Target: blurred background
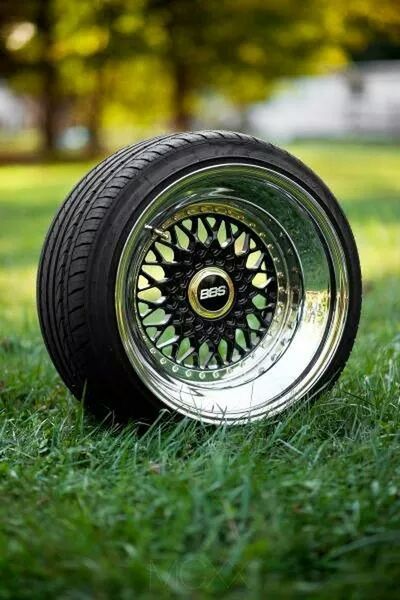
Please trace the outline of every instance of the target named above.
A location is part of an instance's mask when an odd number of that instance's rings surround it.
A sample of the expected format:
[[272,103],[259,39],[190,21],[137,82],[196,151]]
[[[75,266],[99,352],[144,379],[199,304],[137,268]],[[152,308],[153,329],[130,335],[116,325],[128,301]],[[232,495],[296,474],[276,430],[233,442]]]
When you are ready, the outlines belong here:
[[286,147],[316,170],[340,199],[355,231],[360,250],[366,289],[379,280],[392,281],[400,275],[400,0],[172,0],[0,0],[0,322],[3,329],[14,331],[21,321],[36,324],[34,305],[34,282],[40,247],[54,211],[74,184],[100,158],[120,146],[167,131],[206,128],[223,128],[248,132]]
[[400,139],[400,2],[394,0],[177,0],[0,0],[0,160],[15,160],[96,155],[140,138],[169,130],[183,130],[203,127],[236,129],[276,140],[350,138],[366,140]]

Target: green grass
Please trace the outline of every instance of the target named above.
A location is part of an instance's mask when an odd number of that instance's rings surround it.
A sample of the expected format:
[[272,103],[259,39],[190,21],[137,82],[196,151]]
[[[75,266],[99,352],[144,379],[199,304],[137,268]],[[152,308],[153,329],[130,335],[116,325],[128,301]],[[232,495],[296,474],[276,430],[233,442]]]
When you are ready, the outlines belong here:
[[50,363],[39,334],[34,305],[34,278],[42,239],[56,206],[88,165],[2,167],[0,175],[0,599],[47,598],[78,599],[179,597],[186,598],[397,598],[400,581],[400,332],[400,148],[392,146],[314,145],[296,146],[291,149],[318,171],[341,200],[354,229],[360,249],[365,283],[365,299],[359,336],[350,361],[335,389],[309,406],[300,406],[270,421],[234,429],[214,429],[183,421],[178,426],[164,418],[140,438],[132,424],[122,431],[111,431],[90,422],[63,386]]

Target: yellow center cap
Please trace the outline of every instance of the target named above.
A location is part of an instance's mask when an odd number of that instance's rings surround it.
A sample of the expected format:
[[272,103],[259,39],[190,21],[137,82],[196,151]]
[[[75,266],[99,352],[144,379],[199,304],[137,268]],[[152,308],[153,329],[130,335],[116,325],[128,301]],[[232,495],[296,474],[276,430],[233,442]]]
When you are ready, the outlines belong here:
[[228,313],[232,306],[234,299],[234,289],[232,281],[229,275],[223,270],[217,267],[206,267],[197,272],[192,278],[189,284],[188,291],[188,296],[191,307],[197,314],[204,318],[211,319],[219,318]]

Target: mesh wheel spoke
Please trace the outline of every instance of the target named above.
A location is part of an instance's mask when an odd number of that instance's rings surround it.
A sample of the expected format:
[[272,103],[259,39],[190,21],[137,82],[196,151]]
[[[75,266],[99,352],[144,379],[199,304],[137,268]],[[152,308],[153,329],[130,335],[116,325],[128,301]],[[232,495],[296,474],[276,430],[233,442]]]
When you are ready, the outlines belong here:
[[[242,359],[256,347],[267,331],[275,310],[277,293],[277,280],[274,264],[266,246],[249,227],[239,220],[216,213],[205,213],[186,217],[162,229],[162,235],[155,235],[139,272],[147,285],[137,286],[137,301],[149,309],[143,313],[139,311],[144,328],[155,347],[171,360],[190,369],[209,370],[224,368]],[[214,265],[229,272],[234,290],[234,298],[232,306],[227,314],[214,321],[196,313],[188,299],[188,288],[195,273]],[[164,311],[158,320],[156,314],[158,309]]]

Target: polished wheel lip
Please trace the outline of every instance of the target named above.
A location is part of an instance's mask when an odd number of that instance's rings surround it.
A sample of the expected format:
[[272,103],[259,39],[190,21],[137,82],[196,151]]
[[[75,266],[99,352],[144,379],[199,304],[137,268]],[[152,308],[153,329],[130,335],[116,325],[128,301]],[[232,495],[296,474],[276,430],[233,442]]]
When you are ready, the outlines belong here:
[[[210,423],[241,423],[256,420],[276,413],[307,394],[324,373],[341,339],[349,305],[347,267],[339,237],[323,207],[311,193],[290,178],[275,170],[248,162],[229,162],[194,170],[168,186],[153,199],[129,234],[120,258],[115,289],[115,301],[117,318],[121,339],[131,363],[148,388],[167,405],[184,415]],[[225,394],[232,395],[235,389],[241,390],[241,394],[260,395],[260,382],[280,362],[281,357],[253,381],[241,383],[241,375],[213,382],[213,390],[208,382],[196,381],[194,387],[174,377],[174,370],[169,374],[163,372],[163,363],[155,367],[150,355],[143,347],[143,338],[134,331],[133,335],[126,317],[126,285],[129,278],[129,265],[135,245],[149,220],[156,221],[157,208],[166,207],[166,200],[179,211],[185,204],[199,202],[199,196],[181,193],[185,183],[190,183],[190,188],[195,188],[195,183],[203,176],[213,179],[227,179],[239,176],[257,183],[262,190],[264,186],[277,192],[276,201],[281,195],[297,215],[302,215],[300,222],[312,224],[316,232],[314,243],[319,239],[319,253],[323,247],[326,254],[326,264],[322,272],[330,272],[329,284],[325,292],[307,291],[299,306],[295,331],[315,332],[312,358],[296,376],[293,360],[288,364],[291,368],[288,386],[280,393],[273,395],[265,401],[244,407],[237,404],[230,409],[223,405],[218,405],[218,394]],[[290,341],[282,356],[299,354],[300,345]],[[218,202],[217,188],[210,185],[211,191],[209,195]],[[246,198],[240,197],[240,205],[251,204]],[[306,270],[306,275],[312,279],[313,273]],[[318,328],[309,326],[318,321]],[[268,211],[263,209],[263,214],[268,215]],[[174,199],[174,188],[177,195]]]
[[[232,280],[228,274],[222,269],[218,267],[205,267],[194,275],[189,283],[188,294],[189,303],[195,312],[202,317],[208,319],[218,319],[221,317],[226,315],[232,307],[235,295],[235,292]],[[198,298],[198,287],[205,277],[211,276],[209,275],[217,275],[225,281],[228,289],[228,297],[226,303],[221,308],[214,310],[206,309],[201,303]]]

